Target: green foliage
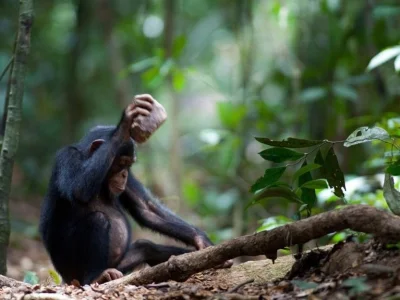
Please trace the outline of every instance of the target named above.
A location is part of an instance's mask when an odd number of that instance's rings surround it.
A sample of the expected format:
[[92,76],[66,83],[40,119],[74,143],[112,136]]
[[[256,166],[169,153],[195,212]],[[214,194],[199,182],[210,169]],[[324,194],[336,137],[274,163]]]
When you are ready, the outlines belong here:
[[[307,214],[310,215],[311,213],[311,209],[315,206],[316,200],[317,200],[315,191],[316,187],[312,185],[315,180],[313,182],[312,178],[311,169],[306,172],[302,173],[298,178],[298,185],[301,192],[301,200],[304,204],[300,207],[299,211],[300,213],[305,210],[307,210]],[[299,173],[298,171],[307,168],[307,162],[306,159],[303,163],[302,167],[295,173],[293,177]],[[295,180],[294,178],[293,181]]]
[[235,130],[243,119],[246,114],[247,110],[245,106],[243,105],[238,105],[234,104],[231,102],[218,102],[217,107],[219,119],[223,126],[229,129]]
[[394,182],[393,178],[390,174],[386,173],[385,176],[383,188],[383,193],[389,207],[392,212],[397,215],[400,215],[400,192],[394,188]]
[[307,163],[305,160],[301,168],[298,169],[293,175],[293,182],[299,178],[301,176],[314,170],[320,169],[321,165],[313,163],[311,164],[307,164]]
[[284,148],[274,147],[275,148],[270,148],[262,151],[258,154],[266,160],[271,161],[277,163],[279,163],[287,161],[294,161],[304,157],[305,153],[301,153],[288,149]]
[[384,50],[382,51],[372,58],[367,68],[367,70],[371,70],[383,64],[391,59],[395,58],[394,63],[394,68],[396,72],[400,71],[400,46],[396,46]]
[[271,168],[266,170],[264,174],[264,176],[260,177],[252,186],[250,192],[255,192],[259,190],[267,187],[277,182],[282,175],[285,171],[287,167],[278,167],[276,168]]
[[336,155],[332,146],[328,151],[324,160],[322,156],[321,152],[319,150],[314,163],[321,164],[321,170],[322,176],[324,176],[328,182],[329,186],[334,189],[334,194],[342,199],[344,196],[343,189],[346,190],[345,184],[344,175],[339,165]]
[[[312,177],[308,177],[311,178],[303,184],[299,184],[301,189],[312,189],[314,190],[319,189],[323,189],[328,188],[328,185],[326,180],[324,179],[319,179],[311,180]],[[305,174],[309,174],[311,173],[307,173]]]
[[349,295],[352,296],[369,291],[371,288],[370,286],[366,284],[366,280],[368,280],[364,277],[357,277],[353,278],[350,278],[344,281],[343,280],[342,286],[348,288],[349,290]]
[[396,176],[400,175],[400,160],[397,160],[397,161],[389,165],[386,169],[386,173],[390,174],[391,175]]
[[[302,162],[301,166],[293,175],[291,181],[294,185],[297,179],[297,187],[292,186],[278,181],[289,165],[279,167],[267,168],[263,177],[258,179],[251,189],[252,192],[256,192],[254,197],[248,206],[258,203],[263,200],[271,198],[282,198],[298,204],[298,215],[307,210],[307,216],[310,215],[317,202],[316,190],[325,189],[329,186],[334,189],[334,194],[341,198],[345,197],[342,190],[345,189],[344,175],[339,166],[333,147],[334,142],[319,140],[310,140],[291,138],[281,141],[275,141],[268,138],[255,138],[260,142],[274,147],[263,150],[259,153],[264,159],[277,163],[282,163],[288,161],[295,161],[294,165]],[[305,153],[301,153],[287,148],[311,148],[309,152]],[[320,149],[327,144],[331,144],[324,158]],[[309,156],[317,150],[313,163],[308,164]],[[313,177],[312,171],[319,170],[322,177],[318,178]]]
[[62,279],[60,275],[54,270],[53,269],[49,269],[48,272],[51,279],[54,283],[54,284],[59,285],[62,283]]
[[[344,175],[341,169],[333,146],[338,143],[343,143],[345,147],[350,147],[363,143],[375,141],[381,141],[394,147],[398,147],[394,142],[395,136],[391,136],[385,129],[378,127],[361,127],[352,132],[345,141],[335,142],[326,140],[314,141],[302,140],[291,138],[281,141],[275,141],[268,138],[256,138],[260,142],[273,147],[261,151],[260,154],[264,159],[277,163],[282,163],[286,161],[295,161],[294,165],[302,162],[302,166],[295,171],[290,181],[292,185],[286,184],[278,181],[290,165],[267,168],[263,176],[257,180],[250,190],[255,193],[254,197],[248,206],[251,206],[264,200],[273,198],[278,199],[283,198],[299,205],[297,214],[301,217],[302,213],[306,211],[306,216],[310,216],[317,203],[317,197],[316,190],[324,190],[329,187],[337,197],[344,199],[346,187]],[[385,181],[383,189],[383,194],[387,202],[389,208],[396,214],[400,214],[400,192],[395,189],[393,179],[390,175],[390,172],[397,175],[400,169],[399,164],[399,160],[389,163],[385,177]],[[291,150],[285,147],[300,148],[300,145],[311,148],[309,152],[301,153]],[[310,155],[316,151],[313,161],[309,165]],[[386,156],[393,159],[393,152],[386,152]],[[339,241],[342,237],[336,235],[335,239]],[[319,178],[315,175],[318,170]],[[267,227],[263,226],[259,228],[265,229]]]
[[256,194],[252,203],[250,204],[254,204],[261,200],[267,199],[270,198],[283,198],[295,203],[299,203],[302,204],[302,202],[295,192],[290,188],[283,186],[279,186],[281,187],[268,187],[261,191],[257,193]]
[[344,143],[344,146],[347,147],[353,146],[357,144],[368,142],[370,142],[374,140],[382,140],[382,141],[386,140],[390,137],[387,131],[382,128],[376,127],[371,128],[367,127],[360,127],[350,134]]
[[270,146],[290,148],[305,148],[314,146],[319,145],[325,141],[322,140],[310,140],[294,138],[289,138],[285,140],[279,141],[275,141],[268,138],[258,137],[254,138],[259,142]]
[[314,289],[319,286],[318,285],[318,284],[314,282],[311,282],[299,280],[292,280],[291,283],[296,286],[302,290]]
[[261,221],[261,225],[258,229],[257,227],[257,232],[259,232],[267,230],[271,230],[277,227],[293,222],[293,219],[283,216],[273,216],[275,217],[270,217],[266,219]]

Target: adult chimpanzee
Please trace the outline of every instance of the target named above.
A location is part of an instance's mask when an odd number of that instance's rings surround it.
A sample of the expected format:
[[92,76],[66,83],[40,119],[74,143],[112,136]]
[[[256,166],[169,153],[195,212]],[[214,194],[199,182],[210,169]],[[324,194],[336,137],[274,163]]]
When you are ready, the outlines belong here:
[[190,250],[177,247],[159,245],[146,240],[141,240],[131,243],[131,232],[124,209],[140,224],[160,233],[181,241],[199,250],[212,244],[205,233],[182,220],[157,201],[129,171],[130,166],[135,160],[135,144],[130,135],[130,129],[136,117],[149,114],[155,100],[149,95],[136,96],[135,101],[126,108],[117,126],[98,126],[93,129],[77,143],[63,148],[57,152],[55,164],[41,211],[40,231],[46,248],[55,267],[67,284],[77,279],[82,285],[97,282],[101,283],[121,277],[123,273],[130,271],[141,263],[155,265],[168,260],[170,256],[189,252]]

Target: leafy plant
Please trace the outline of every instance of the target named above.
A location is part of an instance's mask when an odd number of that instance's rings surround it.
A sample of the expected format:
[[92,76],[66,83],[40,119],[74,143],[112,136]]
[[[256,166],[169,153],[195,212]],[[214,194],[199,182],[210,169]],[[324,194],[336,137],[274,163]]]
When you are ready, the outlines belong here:
[[61,276],[54,270],[52,269],[50,269],[48,270],[49,276],[53,282],[57,285],[61,284],[62,282]]
[[365,292],[369,291],[371,288],[370,286],[365,283],[366,282],[366,278],[364,277],[360,277],[356,278],[350,278],[346,280],[342,283],[342,286],[349,288],[349,295],[352,296]]
[[371,70],[394,58],[395,58],[394,63],[394,67],[396,72],[400,71],[400,46],[396,46],[385,49],[372,58],[368,66],[367,65],[367,70]]
[[297,280],[292,280],[291,283],[295,285],[301,289],[302,290],[314,289],[319,286],[318,285],[317,283],[305,281]]
[[[257,141],[270,147],[259,153],[262,158],[272,163],[272,167],[266,169],[264,175],[253,184],[250,191],[255,194],[248,206],[256,204],[263,200],[273,198],[284,198],[298,205],[297,214],[300,218],[305,211],[309,217],[317,202],[316,190],[330,188],[335,196],[344,200],[346,187],[344,175],[340,167],[335,151],[334,146],[341,143],[346,147],[350,147],[363,143],[375,141],[386,143],[391,146],[392,151],[384,154],[389,159],[385,174],[384,193],[383,193],[389,207],[393,213],[400,215],[400,192],[395,189],[392,175],[400,175],[400,159],[393,162],[393,157],[397,156],[400,148],[396,145],[395,140],[398,136],[389,134],[385,129],[378,127],[363,127],[358,128],[344,141],[314,140],[291,138],[281,141],[277,141],[267,138],[256,138]],[[301,165],[293,174],[289,184],[280,180],[287,168]],[[264,230],[268,228],[263,224],[258,230]],[[393,148],[397,148],[397,152],[393,152]],[[292,149],[303,149],[302,151]]]

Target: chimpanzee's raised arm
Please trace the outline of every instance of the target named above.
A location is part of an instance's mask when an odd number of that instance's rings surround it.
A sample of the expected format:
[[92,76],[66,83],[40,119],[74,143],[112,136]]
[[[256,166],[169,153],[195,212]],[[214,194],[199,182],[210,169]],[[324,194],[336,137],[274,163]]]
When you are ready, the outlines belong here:
[[131,174],[129,174],[126,190],[120,197],[121,203],[124,207],[140,225],[147,227],[155,231],[181,241],[198,249],[202,249],[213,244],[212,243],[204,232],[189,224],[184,221],[158,202],[144,186]]
[[53,175],[56,187],[62,196],[72,201],[75,199],[84,202],[90,201],[94,196],[99,194],[109,169],[110,168],[119,148],[125,143],[131,143],[130,130],[133,119],[140,113],[146,113],[141,111],[138,112],[138,108],[131,104],[125,109],[118,125],[102,132],[103,136],[89,140],[87,136],[78,144],[61,149],[56,156],[56,163]]

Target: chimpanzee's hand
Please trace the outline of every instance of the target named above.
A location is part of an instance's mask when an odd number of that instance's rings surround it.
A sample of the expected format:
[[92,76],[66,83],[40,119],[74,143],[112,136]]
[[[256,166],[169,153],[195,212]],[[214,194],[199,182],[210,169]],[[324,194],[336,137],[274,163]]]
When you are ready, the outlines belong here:
[[[197,250],[201,250],[210,246],[214,246],[213,245],[210,240],[206,237],[201,235],[197,235],[195,238],[195,245]],[[221,265],[216,266],[216,268],[229,268],[233,265],[233,261],[231,260],[227,260],[229,261],[226,261]]]
[[130,135],[130,129],[132,126],[132,124],[137,117],[141,115],[144,116],[148,116],[153,108],[154,99],[151,95],[147,94],[141,95],[136,95],[132,103],[128,105],[124,111],[124,116],[121,124],[121,128],[123,132],[126,137]]
[[109,268],[102,272],[93,282],[94,283],[96,282],[100,284],[117,279],[123,277],[123,274],[118,270],[114,268]]
[[197,250],[201,250],[205,248],[213,245],[211,241],[205,236],[201,235],[197,235],[194,240],[195,242],[195,246]]

